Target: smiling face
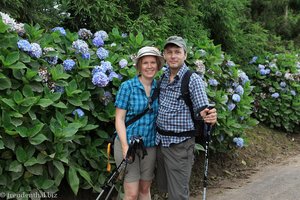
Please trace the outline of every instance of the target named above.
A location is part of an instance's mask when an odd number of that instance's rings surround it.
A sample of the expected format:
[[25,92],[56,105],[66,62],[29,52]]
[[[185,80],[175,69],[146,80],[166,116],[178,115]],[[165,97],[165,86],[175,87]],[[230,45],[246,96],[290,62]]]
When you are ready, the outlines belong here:
[[141,58],[138,63],[138,70],[143,77],[147,79],[152,79],[158,71],[158,62],[156,57],[154,56],[145,56]]
[[173,70],[178,71],[183,65],[186,58],[186,54],[183,48],[180,47],[174,44],[169,44],[165,47],[164,52],[164,57],[171,70]]

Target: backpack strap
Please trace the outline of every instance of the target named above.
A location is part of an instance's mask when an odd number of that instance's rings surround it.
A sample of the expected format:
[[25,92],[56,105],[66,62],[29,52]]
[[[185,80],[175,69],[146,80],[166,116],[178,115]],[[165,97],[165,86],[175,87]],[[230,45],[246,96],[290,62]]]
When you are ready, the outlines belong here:
[[191,76],[194,72],[190,70],[189,70],[183,75],[181,85],[181,96],[180,96],[184,101],[185,103],[189,108],[191,115],[192,118],[195,125],[194,112],[192,102],[190,97],[189,86],[190,78]]

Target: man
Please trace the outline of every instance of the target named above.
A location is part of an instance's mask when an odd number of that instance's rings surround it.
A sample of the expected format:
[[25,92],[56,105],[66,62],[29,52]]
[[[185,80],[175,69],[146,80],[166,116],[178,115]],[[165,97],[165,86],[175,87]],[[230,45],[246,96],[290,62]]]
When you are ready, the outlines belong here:
[[[168,192],[168,200],[189,200],[189,183],[192,167],[194,160],[194,147],[195,143],[194,130],[194,124],[190,113],[189,108],[181,97],[181,87],[182,77],[188,69],[185,63],[187,56],[187,49],[185,41],[181,37],[175,36],[171,36],[166,41],[163,53],[167,66],[160,84],[159,109],[157,119],[157,129],[156,144],[158,145],[157,156],[157,180],[158,188],[163,192]],[[205,87],[201,77],[194,73],[190,76],[189,89],[191,99],[195,113],[200,108],[208,104],[208,99],[205,91]],[[215,124],[217,119],[216,109],[210,110],[206,108],[199,113],[206,123]]]

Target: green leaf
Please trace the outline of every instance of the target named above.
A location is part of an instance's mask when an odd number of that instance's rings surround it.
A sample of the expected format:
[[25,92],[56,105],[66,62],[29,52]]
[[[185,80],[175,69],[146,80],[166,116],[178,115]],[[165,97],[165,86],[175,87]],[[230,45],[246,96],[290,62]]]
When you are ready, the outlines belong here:
[[62,66],[60,65],[56,65],[56,66],[51,68],[50,71],[53,80],[56,81],[60,79],[67,79],[71,76],[67,74],[64,71]]
[[17,106],[13,100],[12,99],[8,99],[5,98],[1,99],[3,103],[4,103],[14,110],[17,111]]
[[33,137],[39,133],[40,133],[45,124],[38,121],[37,121],[33,123],[33,126],[30,130],[30,132],[28,136],[31,137]]
[[16,160],[15,160],[11,162],[8,168],[8,171],[17,172],[21,172],[23,168],[21,164]]
[[28,158],[27,155],[26,151],[20,146],[18,146],[16,150],[16,157],[19,162],[22,163],[26,162]]
[[77,133],[79,128],[82,126],[80,123],[70,123],[66,126],[68,127],[63,128],[62,133],[63,131],[63,136],[66,137],[71,137]]
[[14,100],[18,105],[22,103],[23,99],[23,95],[22,94],[18,89],[14,94],[13,98],[14,96]]
[[8,31],[9,26],[5,24],[4,24],[3,20],[0,20],[0,33],[5,33],[6,31],[7,29]]
[[45,136],[46,135],[40,134],[36,135],[35,137],[29,138],[29,142],[33,145],[38,145],[47,140],[49,139]]
[[11,88],[12,84],[11,86],[11,82],[9,78],[7,78],[4,74],[0,73],[0,90],[3,90]]
[[41,98],[37,104],[38,105],[39,105],[44,108],[48,107],[49,106],[54,103],[52,100],[44,98]]
[[31,173],[35,175],[39,176],[43,174],[43,168],[41,164],[34,164],[36,165],[28,166],[25,168]]
[[21,104],[23,106],[28,107],[34,105],[39,99],[39,97],[28,97],[24,98]]
[[79,187],[79,179],[76,171],[75,168],[71,167],[69,167],[68,174],[68,176],[67,176],[69,184],[74,194],[77,195]]
[[3,141],[1,139],[0,142],[0,149],[4,149],[5,148],[4,145]]
[[82,131],[89,131],[95,129],[99,127],[99,125],[95,125],[89,124],[88,125],[80,129]]
[[77,107],[81,107],[79,106],[83,105],[81,101],[78,97],[70,97],[72,98],[68,98],[68,102],[73,105]]
[[141,32],[138,32],[137,36],[136,37],[136,42],[138,45],[142,45],[144,38]]
[[18,132],[21,137],[27,137],[29,133],[28,129],[26,128],[28,127],[22,126],[18,126],[20,127],[16,127],[16,131]]
[[24,164],[25,167],[32,166],[36,164],[38,164],[38,162],[36,158],[34,157],[32,157],[28,159]]
[[23,87],[22,92],[24,96],[25,97],[34,97],[34,94],[31,88],[28,84],[27,84]]
[[67,108],[66,104],[62,103],[64,102],[60,102],[56,104],[53,104],[54,107],[65,109]]
[[8,66],[13,64],[14,63],[19,60],[19,52],[17,51],[13,51],[15,52],[10,52],[7,56],[4,62],[4,66]]
[[59,161],[54,160],[53,163],[53,164],[58,170],[61,174],[64,174],[65,173],[65,169],[63,163]]
[[82,169],[78,168],[77,169],[77,170],[82,177],[92,186],[92,181],[90,176],[88,172]]
[[27,68],[25,64],[21,62],[18,62],[9,66],[7,66],[8,68],[13,69],[18,69],[18,70]]

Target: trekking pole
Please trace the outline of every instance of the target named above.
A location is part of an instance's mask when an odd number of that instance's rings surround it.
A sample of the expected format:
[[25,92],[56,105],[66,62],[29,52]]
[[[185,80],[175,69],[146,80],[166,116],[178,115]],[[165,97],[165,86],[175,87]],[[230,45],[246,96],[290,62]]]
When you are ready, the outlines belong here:
[[[208,182],[208,166],[209,148],[209,144],[211,140],[211,133],[212,125],[207,123],[204,123],[204,128],[205,146],[205,154],[204,169],[203,186],[203,200],[206,200],[207,180]],[[207,107],[209,109],[215,108],[214,107],[214,105],[212,104]]]

